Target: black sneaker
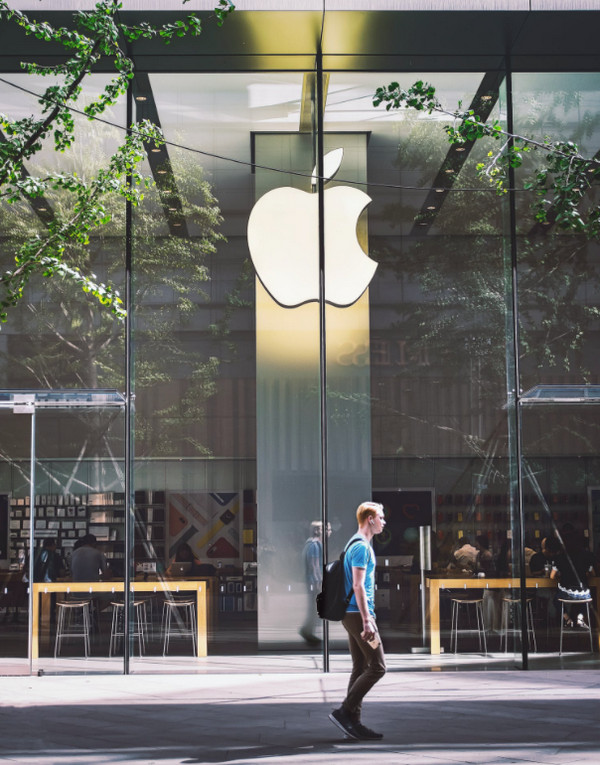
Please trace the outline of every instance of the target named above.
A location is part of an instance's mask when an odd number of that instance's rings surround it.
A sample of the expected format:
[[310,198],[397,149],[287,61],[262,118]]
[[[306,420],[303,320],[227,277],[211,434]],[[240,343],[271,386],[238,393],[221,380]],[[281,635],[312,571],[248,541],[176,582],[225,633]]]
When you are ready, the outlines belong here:
[[341,708],[339,708],[328,715],[329,719],[343,732],[346,737],[354,739],[359,739],[360,737],[352,721],[347,713]]
[[356,723],[357,722],[353,723],[353,727],[355,731],[358,735],[359,739],[364,740],[379,740],[383,738],[383,734],[377,732],[365,726],[360,722]]

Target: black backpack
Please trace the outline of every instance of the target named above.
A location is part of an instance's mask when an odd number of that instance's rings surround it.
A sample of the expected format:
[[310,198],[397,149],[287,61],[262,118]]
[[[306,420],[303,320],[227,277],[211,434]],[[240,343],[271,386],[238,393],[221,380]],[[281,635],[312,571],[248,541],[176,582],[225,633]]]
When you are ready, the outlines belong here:
[[346,549],[340,554],[339,558],[327,564],[323,572],[322,591],[316,596],[317,612],[320,618],[332,621],[341,621],[345,614],[352,595],[352,587],[347,594],[345,587],[344,556],[348,549],[355,543],[363,540],[356,538],[350,542]]

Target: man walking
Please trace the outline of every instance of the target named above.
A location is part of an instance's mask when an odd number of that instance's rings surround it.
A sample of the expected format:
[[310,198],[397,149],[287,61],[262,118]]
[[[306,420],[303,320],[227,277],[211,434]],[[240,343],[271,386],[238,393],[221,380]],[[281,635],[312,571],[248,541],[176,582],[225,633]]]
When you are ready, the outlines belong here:
[[342,623],[348,634],[349,646],[352,662],[352,669],[346,697],[341,706],[329,715],[329,719],[349,737],[362,740],[375,740],[383,738],[382,734],[376,732],[363,725],[361,721],[362,700],[366,694],[385,673],[386,669],[384,652],[376,623],[374,605],[376,560],[371,543],[373,537],[382,532],[385,525],[383,506],[375,502],[363,502],[357,509],[358,530],[347,543],[344,561],[346,592],[352,591],[352,595]]

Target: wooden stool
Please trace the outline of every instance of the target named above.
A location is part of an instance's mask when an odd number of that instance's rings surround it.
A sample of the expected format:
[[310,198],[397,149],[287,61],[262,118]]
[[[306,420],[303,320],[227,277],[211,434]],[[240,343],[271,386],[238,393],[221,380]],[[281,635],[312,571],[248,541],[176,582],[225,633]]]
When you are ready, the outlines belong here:
[[[508,634],[521,636],[521,629],[517,626],[520,622],[520,608],[521,598],[502,597],[502,612],[500,638],[500,651],[504,641],[504,651],[507,652],[508,648]],[[534,652],[537,652],[537,644],[534,625],[532,602],[533,598],[526,597],[526,629],[530,648],[533,647]],[[509,627],[509,619],[512,612],[513,616],[513,627]]]
[[62,645],[62,640],[70,638],[82,638],[83,640],[85,658],[88,658],[90,651],[90,600],[80,601],[67,601],[57,602],[58,615],[54,654],[55,658],[59,655]]
[[[458,634],[470,634],[477,633],[479,642],[479,649],[487,655],[487,646],[483,613],[483,597],[477,598],[451,598],[452,605],[451,620],[451,651],[454,644],[454,653],[457,653],[457,648]],[[458,628],[460,606],[465,606],[465,611],[470,623],[470,608],[474,607],[477,628]]]
[[[167,654],[171,637],[191,637],[194,656],[197,652],[197,626],[194,600],[174,600],[170,599],[164,601],[162,622],[164,638],[163,645],[163,657]],[[173,631],[173,617],[178,622]]]
[[590,604],[593,598],[589,598],[576,599],[562,598],[558,599],[561,604],[561,615],[560,619],[561,623],[560,630],[559,656],[562,655],[563,639],[563,635],[565,628],[565,622],[564,618],[565,610],[565,606],[576,605],[581,605],[585,604],[587,620],[584,627],[574,627],[573,633],[586,633],[589,635],[590,645],[590,652],[593,653],[593,639],[590,615]]
[[[132,604],[134,611],[134,619],[130,636],[138,640],[139,655],[142,657],[145,649],[146,631],[146,600],[134,600]],[[113,609],[110,640],[109,647],[109,657],[112,657],[113,653],[118,643],[124,636],[124,602],[110,602]]]

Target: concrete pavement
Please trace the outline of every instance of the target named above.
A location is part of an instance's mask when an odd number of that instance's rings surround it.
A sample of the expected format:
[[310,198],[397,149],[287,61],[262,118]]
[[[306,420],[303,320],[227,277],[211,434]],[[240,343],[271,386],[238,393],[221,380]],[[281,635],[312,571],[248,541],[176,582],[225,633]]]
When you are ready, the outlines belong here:
[[0,762],[42,765],[121,763],[152,765],[197,765],[201,763],[322,765],[362,764],[427,765],[538,763],[557,765],[600,764],[600,671],[554,671],[540,672],[427,672],[391,671],[368,695],[363,714],[364,723],[385,733],[384,741],[372,743],[344,740],[326,716],[343,696],[347,675],[340,673],[192,675],[111,675],[19,677],[0,677]]

